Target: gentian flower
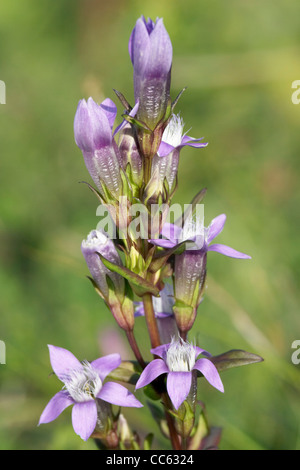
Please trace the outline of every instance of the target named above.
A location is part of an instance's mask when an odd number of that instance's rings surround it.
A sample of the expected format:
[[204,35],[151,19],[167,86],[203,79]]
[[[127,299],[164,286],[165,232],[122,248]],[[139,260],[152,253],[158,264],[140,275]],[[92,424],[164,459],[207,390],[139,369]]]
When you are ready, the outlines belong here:
[[[132,331],[134,324],[134,309],[133,302],[125,296],[125,282],[122,276],[109,270],[102,262],[98,254],[99,253],[106,259],[116,265],[122,266],[122,262],[118,252],[113,242],[108,236],[105,231],[99,228],[98,230],[92,230],[87,237],[81,244],[81,249],[95,285],[98,293],[102,296],[115,319],[120,327],[126,331]],[[108,277],[111,279],[113,286],[108,287]]]
[[108,297],[109,291],[106,276],[110,277],[114,285],[116,290],[120,295],[121,298],[124,294],[125,288],[124,278],[106,268],[100,259],[97,253],[100,253],[103,257],[112,262],[121,266],[122,262],[113,242],[103,230],[97,229],[99,230],[92,230],[88,235],[86,239],[82,241],[81,248],[84,257],[90,272],[101,293],[106,300]]
[[207,228],[203,226],[201,220],[192,221],[190,218],[182,229],[174,224],[165,223],[160,234],[165,238],[159,239],[153,239],[149,240],[151,243],[164,248],[172,248],[183,241],[192,242],[187,246],[187,250],[201,250],[202,252],[215,251],[232,258],[251,259],[249,255],[245,254],[225,245],[219,244],[215,244],[211,245],[211,243],[223,230],[226,220],[226,214],[221,214],[212,220],[210,224]]
[[155,23],[150,19],[146,21],[144,17],[140,17],[137,21],[129,40],[129,54],[133,65],[134,73],[134,90],[135,102],[139,101],[139,107],[137,117],[139,120],[144,122],[153,130],[161,119],[164,117],[170,98],[170,88],[172,57],[172,45],[168,34],[163,24],[163,19],[157,19]]
[[185,342],[180,338],[175,340],[174,337],[171,343],[162,345],[151,350],[152,354],[160,357],[159,359],[155,359],[150,362],[143,371],[136,385],[137,390],[149,384],[158,377],[163,374],[167,374],[167,392],[176,411],[180,406],[188,397],[192,384],[192,376],[194,371],[200,371],[209,383],[219,391],[224,392],[224,388],[218,372],[215,366],[207,357],[203,358],[197,359],[200,354],[210,357],[210,354],[204,350],[187,342]]
[[74,129],[75,141],[77,145],[82,151],[86,166],[92,178],[100,192],[103,193],[102,184],[107,188],[114,197],[120,196],[121,187],[120,166],[118,156],[118,149],[113,139],[112,130],[117,112],[116,106],[111,99],[104,100],[100,105],[96,104],[91,97],[87,101],[81,100],[78,105],[74,121]]
[[175,247],[179,243],[186,241],[186,250],[181,254],[175,256],[175,295],[176,303],[173,310],[176,318],[177,325],[182,336],[191,329],[196,317],[197,309],[200,303],[205,283],[206,274],[207,254],[208,251],[214,251],[230,257],[244,259],[250,259],[251,257],[232,248],[221,244],[210,244],[214,239],[223,229],[227,215],[223,214],[213,219],[208,228],[204,228],[202,219],[198,216],[195,221],[191,216],[185,223],[183,229],[173,224],[164,224],[161,234],[165,239],[152,239],[149,241],[153,244],[167,249]]
[[195,139],[183,133],[184,124],[182,118],[178,115],[173,114],[171,119],[163,133],[161,142],[157,153],[154,157],[152,163],[152,174],[158,168],[160,178],[163,184],[165,177],[167,181],[170,190],[172,188],[175,181],[178,170],[179,158],[181,149],[186,146],[190,146],[198,148],[202,148],[207,146],[207,143],[199,142],[204,138]]
[[92,362],[81,362],[69,351],[65,349],[49,345],[50,359],[53,371],[64,384],[63,389],[52,398],[44,410],[40,418],[39,424],[48,423],[54,420],[68,407],[73,405],[72,414],[72,422],[74,430],[83,440],[87,440],[95,430],[99,418],[97,408],[101,406],[102,401],[113,405],[131,407],[142,407],[143,405],[124,387],[117,383],[111,382],[103,383],[108,374],[120,365],[121,359],[120,354],[111,354],[98,359]]

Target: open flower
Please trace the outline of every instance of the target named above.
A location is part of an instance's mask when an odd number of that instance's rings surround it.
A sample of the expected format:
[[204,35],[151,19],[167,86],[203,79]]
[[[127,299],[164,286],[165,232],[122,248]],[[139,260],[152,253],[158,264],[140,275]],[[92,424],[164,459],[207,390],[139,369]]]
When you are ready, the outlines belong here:
[[175,149],[179,150],[185,146],[189,146],[199,148],[207,147],[208,143],[199,142],[204,138],[194,138],[187,135],[183,133],[184,123],[182,119],[179,114],[177,115],[173,114],[171,119],[164,132],[162,136],[162,140],[158,150],[158,154],[161,158],[166,156]]
[[73,405],[72,414],[72,422],[74,430],[83,440],[87,440],[93,432],[96,426],[98,417],[97,406],[101,406],[102,401],[118,406],[135,407],[142,407],[143,405],[124,387],[117,383],[111,382],[102,383],[110,372],[119,366],[121,362],[121,358],[119,354],[111,354],[98,359],[92,362],[81,362],[69,351],[62,348],[49,345],[50,361],[54,372],[64,385],[63,389],[52,398],[44,410],[39,420],[39,424],[48,423],[56,419],[68,406]]
[[200,148],[206,147],[209,144],[201,142],[202,138],[197,139],[190,137],[183,133],[184,123],[180,115],[173,115],[163,133],[161,142],[157,153],[154,157],[152,163],[152,175],[158,169],[158,171],[162,184],[166,178],[170,190],[172,188],[177,176],[180,153],[181,149],[186,146],[190,146]]
[[193,242],[187,246],[187,250],[200,250],[203,252],[214,251],[233,258],[247,259],[251,259],[251,257],[228,246],[221,244],[210,244],[223,230],[226,220],[226,214],[221,214],[212,220],[212,221],[208,227],[203,227],[203,224],[201,220],[196,220],[188,219],[183,228],[168,223],[164,224],[161,234],[164,238],[160,239],[153,239],[149,240],[151,243],[164,248],[172,248],[184,241]]
[[200,348],[182,340],[181,338],[177,339],[172,338],[171,343],[162,345],[151,350],[152,354],[160,357],[160,359],[155,359],[149,363],[143,371],[136,385],[136,389],[142,388],[150,383],[162,374],[167,374],[167,390],[170,398],[175,409],[178,409],[188,396],[192,385],[192,375],[193,371],[200,371],[209,383],[219,391],[224,392],[224,388],[218,372],[214,364],[207,358],[196,359],[201,354],[211,357],[209,353]]

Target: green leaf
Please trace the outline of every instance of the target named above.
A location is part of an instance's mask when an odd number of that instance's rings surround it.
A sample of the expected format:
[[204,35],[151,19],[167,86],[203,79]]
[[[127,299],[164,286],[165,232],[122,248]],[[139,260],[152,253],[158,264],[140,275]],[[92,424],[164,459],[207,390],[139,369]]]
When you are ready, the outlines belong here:
[[115,369],[108,375],[108,379],[113,380],[119,381],[134,385],[136,384],[139,378],[141,371],[140,367],[138,363],[134,361],[123,361],[119,367]]
[[105,258],[99,253],[97,253],[104,265],[110,270],[117,273],[126,279],[135,287],[134,290],[137,295],[141,296],[145,294],[145,293],[149,293],[155,296],[159,296],[159,289],[143,278],[137,274],[133,272],[124,266],[120,266],[111,262]]
[[[208,189],[204,188],[195,195],[191,202],[186,210],[183,215],[182,226],[183,226],[187,219],[192,216],[194,212],[197,205],[198,204],[202,201],[206,194],[207,190]],[[176,221],[175,224],[176,226]]]
[[113,89],[113,90],[120,101],[122,105],[123,105],[127,112],[130,112],[132,109],[131,105],[128,102],[122,93],[115,89]]
[[231,350],[225,353],[209,358],[217,368],[220,373],[226,370],[231,368],[243,366],[255,363],[263,362],[263,358],[255,354],[247,352],[243,350]]
[[154,436],[154,434],[153,433],[149,433],[145,438],[143,448],[144,446],[144,450],[151,450],[153,440]]
[[149,398],[154,401],[158,401],[161,398],[159,394],[156,392],[151,384],[149,384],[143,388],[144,394]]
[[150,266],[150,271],[154,273],[156,272],[164,266],[168,260],[170,256],[177,254],[177,255],[183,253],[185,250],[185,246],[186,242],[184,241],[171,248],[163,251],[157,254],[153,259]]

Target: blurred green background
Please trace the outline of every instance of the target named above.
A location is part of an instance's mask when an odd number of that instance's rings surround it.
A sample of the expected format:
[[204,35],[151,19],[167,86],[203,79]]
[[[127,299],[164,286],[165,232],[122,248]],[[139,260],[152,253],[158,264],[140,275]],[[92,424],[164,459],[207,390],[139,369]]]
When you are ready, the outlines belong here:
[[[206,223],[220,213],[227,213],[227,223],[218,241],[252,255],[252,261],[233,260],[214,253],[209,254],[207,293],[193,330],[202,347],[216,354],[234,348],[241,348],[262,355],[266,362],[223,373],[225,395],[202,383],[201,397],[206,404],[211,424],[224,427],[221,449],[300,449],[300,367],[291,363],[292,342],[300,338],[299,305],[299,203],[300,105],[291,104],[292,82],[300,78],[300,6],[298,0],[213,0],[143,0],[66,0],[54,2],[50,0],[2,0],[0,4],[0,79],[6,83],[6,105],[0,105],[0,261],[0,339],[6,343],[6,365],[0,365],[0,449],[95,449],[93,442],[84,443],[73,431],[68,409],[52,424],[36,427],[41,411],[60,385],[50,370],[47,343],[70,349],[80,359],[93,359],[110,350],[115,341],[115,323],[86,278],[87,270],[80,249],[81,241],[97,223],[95,198],[81,180],[90,180],[73,137],[73,119],[79,99],[91,96],[97,101],[114,96],[112,88],[119,89],[133,102],[132,69],[126,42],[139,15],[163,18],[174,47],[172,94],[174,98],[184,86],[188,87],[177,107],[193,137],[205,136],[210,145],[204,150],[187,148],[182,151],[179,173],[179,188],[174,202],[188,203],[200,188],[208,187],[205,203]],[[152,428],[156,434],[155,446],[165,448],[167,441],[161,440],[146,408],[125,413],[131,423],[144,435]],[[143,319],[137,319],[137,339],[145,350]],[[126,350],[126,342],[118,347]]]

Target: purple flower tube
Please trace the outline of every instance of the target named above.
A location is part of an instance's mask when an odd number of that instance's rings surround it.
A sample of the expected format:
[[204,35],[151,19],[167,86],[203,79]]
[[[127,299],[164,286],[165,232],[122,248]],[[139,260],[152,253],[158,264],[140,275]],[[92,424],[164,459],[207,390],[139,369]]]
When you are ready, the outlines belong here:
[[164,26],[162,19],[157,19],[155,23],[150,19],[146,21],[144,17],[140,17],[137,21],[130,38],[129,43],[129,52],[134,70],[134,89],[135,101],[139,100],[139,107],[137,117],[140,121],[144,122],[153,130],[161,119],[163,118],[170,99],[170,89],[172,58],[172,45],[168,34]]
[[86,166],[94,182],[102,194],[103,192],[102,184],[106,187],[115,198],[119,197],[122,186],[120,175],[120,166],[118,156],[118,149],[114,141],[112,134],[112,129],[117,112],[115,104],[109,99],[104,100],[100,105],[96,104],[91,97],[87,101],[81,100],[78,105],[74,121],[74,131],[75,141],[77,145],[82,151]]

